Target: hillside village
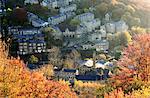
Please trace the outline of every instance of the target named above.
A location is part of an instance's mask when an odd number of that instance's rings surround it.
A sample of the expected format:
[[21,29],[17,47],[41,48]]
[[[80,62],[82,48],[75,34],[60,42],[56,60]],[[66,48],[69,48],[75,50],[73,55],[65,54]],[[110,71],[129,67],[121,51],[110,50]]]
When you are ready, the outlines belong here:
[[146,0],[0,0],[0,75],[0,98],[68,98],[150,98],[150,24],[150,12],[149,7],[150,1]]
[[[18,55],[24,59],[28,64],[29,68],[35,68],[43,64],[52,63],[55,70],[63,70],[61,71],[56,71],[56,77],[62,78],[68,80],[74,78],[86,80],[91,76],[91,80],[97,80],[106,78],[110,74],[108,70],[105,71],[106,67],[112,67],[114,61],[106,61],[103,59],[93,59],[93,54],[103,53],[104,54],[109,54],[109,46],[108,35],[111,34],[113,35],[117,32],[124,32],[128,31],[128,26],[125,21],[121,20],[117,21],[113,21],[111,18],[111,13],[106,13],[103,20],[96,18],[92,11],[96,8],[90,7],[88,12],[86,12],[79,14],[76,13],[78,7],[75,2],[77,0],[43,0],[40,4],[40,6],[45,7],[49,9],[57,9],[58,14],[48,17],[47,20],[41,18],[36,14],[29,11],[27,12],[27,16],[28,22],[32,25],[26,26],[8,26],[8,35],[11,35],[13,39],[13,45],[12,54],[17,56]],[[62,53],[65,54],[72,51],[77,51],[83,55],[79,58],[75,58],[72,69],[65,67],[63,69],[64,64],[60,61],[65,62],[60,58],[65,58],[66,62],[67,60],[66,56],[62,55]],[[52,50],[53,45],[49,47],[49,42],[45,38],[45,36],[49,36],[45,33],[50,33],[51,38],[56,41],[61,41],[61,46],[57,46],[61,49],[58,51],[62,52],[59,58],[55,59],[51,59],[54,55],[52,55]],[[38,0],[25,0],[24,3],[25,6],[33,6],[31,5],[39,4]],[[97,72],[103,68],[105,73],[103,77],[99,76]],[[34,63],[28,60],[31,56],[36,58],[39,60]],[[85,74],[81,74],[83,70],[82,66],[85,66],[86,69]],[[73,26],[67,22],[68,20],[75,22]],[[51,32],[47,32],[46,30],[51,30]],[[89,61],[84,59],[89,58]],[[55,55],[55,49],[53,52]],[[90,56],[84,56],[88,54]],[[95,65],[94,62],[98,62]],[[95,67],[93,70],[93,65]],[[81,70],[82,68],[82,71],[78,71]],[[71,65],[66,65],[69,66]]]

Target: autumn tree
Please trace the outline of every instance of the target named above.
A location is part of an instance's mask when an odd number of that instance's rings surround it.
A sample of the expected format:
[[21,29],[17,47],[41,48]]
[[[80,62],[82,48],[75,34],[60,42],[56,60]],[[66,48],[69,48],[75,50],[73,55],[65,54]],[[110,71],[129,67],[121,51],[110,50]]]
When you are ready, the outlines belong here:
[[62,67],[62,63],[61,52],[59,48],[55,46],[54,46],[50,49],[49,50],[48,55],[48,59],[49,63],[53,65],[54,66],[56,66],[60,68]]
[[109,49],[110,48],[109,50],[113,52],[113,54],[117,60],[120,56],[121,54],[121,52],[124,48],[125,47],[132,42],[132,37],[129,32],[117,32],[119,33],[115,33],[114,35],[110,35],[109,34],[108,39],[110,45]]
[[13,17],[14,19],[12,20],[16,19],[14,20],[22,24],[27,20],[27,11],[23,8],[17,8],[13,10]]
[[53,66],[50,64],[46,65],[44,65],[40,68],[34,70],[41,73],[43,73],[43,74],[47,79],[51,79],[52,77],[53,76],[54,76]]
[[64,67],[71,68],[77,67],[75,66],[77,62],[80,58],[81,57],[80,53],[76,50],[75,49],[70,52],[71,53],[66,54],[66,58],[65,58],[63,63],[64,65]]
[[135,26],[140,26],[141,22],[141,19],[137,17],[134,17],[131,13],[127,12],[126,12],[121,16],[121,20],[124,20],[130,27]]
[[70,89],[67,85],[52,81],[46,79],[43,75],[43,73],[32,71],[28,70],[25,64],[18,58],[8,57],[7,53],[5,51],[5,46],[2,45],[2,42],[0,42],[0,97],[3,98],[7,98],[5,97],[12,98],[68,98],[66,97],[72,98],[76,98],[76,96]]
[[135,26],[131,28],[131,32],[130,30],[132,36],[136,35],[137,34],[143,34],[147,33],[146,29],[141,27],[135,27]]
[[[120,60],[118,63],[119,65],[124,66],[128,68],[128,67],[132,67],[136,70],[134,70],[138,76],[138,78],[140,78],[145,81],[149,79],[150,72],[149,68],[150,69],[150,43],[149,44],[150,40],[150,34],[144,34],[142,35],[137,35],[132,39],[134,39],[131,45],[127,46],[129,47],[125,49],[123,53],[124,55]],[[134,69],[129,69],[132,70]]]

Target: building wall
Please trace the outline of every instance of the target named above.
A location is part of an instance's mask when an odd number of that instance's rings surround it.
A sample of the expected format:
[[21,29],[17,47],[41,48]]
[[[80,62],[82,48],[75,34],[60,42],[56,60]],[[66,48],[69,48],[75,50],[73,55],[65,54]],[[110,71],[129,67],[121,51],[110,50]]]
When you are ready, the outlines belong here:
[[94,19],[94,14],[90,13],[84,13],[82,14],[81,14],[75,17],[75,19],[77,19],[81,21],[82,22],[90,21]]
[[72,4],[70,5],[65,7],[61,7],[59,11],[61,12],[59,13],[64,13],[69,12],[76,11],[77,7],[76,4]]

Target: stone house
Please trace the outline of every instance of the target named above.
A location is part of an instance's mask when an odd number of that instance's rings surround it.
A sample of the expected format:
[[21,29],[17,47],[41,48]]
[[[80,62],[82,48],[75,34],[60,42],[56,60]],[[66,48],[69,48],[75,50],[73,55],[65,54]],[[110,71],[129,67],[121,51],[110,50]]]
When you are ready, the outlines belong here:
[[77,5],[76,4],[72,4],[64,7],[61,7],[59,10],[60,13],[65,13],[75,11],[77,10]]
[[58,3],[57,0],[44,0],[41,2],[41,6],[48,7],[50,10],[50,8],[54,8],[58,7]]
[[48,24],[48,22],[46,22],[38,17],[38,16],[32,13],[28,12],[28,19],[31,24],[35,27],[41,27],[49,25]]
[[100,19],[96,18],[98,19],[93,19],[93,20],[81,23],[80,25],[85,26],[87,31],[90,32],[93,30],[97,29],[95,28],[100,28],[101,24],[101,23]]
[[67,28],[65,31],[64,33],[63,31],[63,37],[66,38],[80,38],[82,34],[82,32],[78,30],[72,31]]
[[109,42],[106,40],[100,40],[102,41],[98,41],[91,43],[92,42],[88,42],[82,45],[82,50],[86,50],[95,49],[97,51],[107,51],[109,48]]
[[67,19],[66,14],[58,14],[60,15],[49,17],[48,20],[49,24],[55,25],[60,23],[66,20]]
[[80,21],[81,23],[84,22],[90,21],[94,20],[94,14],[92,13],[85,13],[78,15],[74,18]]
[[25,5],[30,4],[38,4],[39,3],[38,0],[25,0],[24,3]]
[[42,34],[40,30],[35,28],[25,28],[27,29],[20,28],[16,28],[11,30],[11,27],[10,30],[9,30],[11,34],[12,34],[14,39],[16,39],[16,41],[18,44],[18,52],[16,52],[20,55],[32,54],[37,53],[41,53],[46,52],[46,42],[44,40],[44,34]]
[[62,7],[67,6],[71,3],[69,2],[72,2],[72,0],[43,0],[41,4],[41,5],[49,8],[49,9],[54,8],[58,8]]
[[106,31],[109,33],[122,32],[124,32],[128,30],[128,24],[127,26],[126,22],[121,20],[122,21],[108,23],[105,24],[106,28]]
[[94,41],[100,41],[102,38],[102,34],[100,33],[95,33],[88,35],[88,37],[89,41],[93,42]]
[[75,79],[76,73],[76,69],[63,69],[60,71],[55,71],[55,77],[59,78],[60,79],[67,80],[71,80]]
[[74,12],[69,12],[65,13],[65,14],[67,18],[68,19],[73,17],[77,14]]
[[44,27],[48,25],[48,22],[46,22],[42,20],[40,18],[38,19],[33,19],[31,22],[31,24],[35,27]]
[[119,21],[115,23],[116,27],[116,32],[123,32],[127,31],[129,27],[128,26],[125,21],[121,20],[122,21]]
[[106,40],[101,40],[101,41],[96,43],[94,46],[94,47],[96,50],[97,51],[107,51],[109,48],[109,42]]
[[100,28],[99,32],[101,33],[102,38],[106,38],[107,36],[107,34],[106,29],[104,25],[103,24]]

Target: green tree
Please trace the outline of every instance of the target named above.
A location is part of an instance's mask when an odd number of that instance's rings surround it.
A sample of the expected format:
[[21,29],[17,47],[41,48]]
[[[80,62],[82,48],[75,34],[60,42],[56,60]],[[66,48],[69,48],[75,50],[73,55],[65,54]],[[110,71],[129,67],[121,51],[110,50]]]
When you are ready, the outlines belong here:
[[[45,35],[45,39],[47,43],[47,48],[49,48],[49,49],[54,46],[61,46],[62,44],[62,43],[61,39],[56,39],[57,35],[57,33],[60,33],[51,27],[45,27],[45,29],[44,27],[42,31]],[[61,36],[60,35],[60,37],[61,37]]]
[[100,2],[100,4],[96,6],[96,13],[100,16],[104,16],[107,12],[109,7],[107,3],[102,2],[101,4]]
[[76,19],[72,19],[70,22],[70,25],[73,26],[78,26],[80,23],[80,21]]
[[113,54],[113,55],[117,57],[115,58],[119,58],[122,50],[123,50],[124,46],[125,47],[132,42],[132,37],[129,32],[120,32],[122,33],[119,32],[113,35],[110,35],[108,39],[110,45],[109,49]]
[[117,8],[113,10],[112,13],[112,19],[116,21],[120,20],[120,19],[124,13],[125,12],[124,8]]
[[29,59],[29,62],[33,64],[38,62],[39,60],[36,56],[32,55]]
[[54,66],[56,66],[60,68],[61,66],[62,68],[62,62],[60,49],[58,47],[54,46],[50,49],[49,48],[48,59],[49,63],[53,65]]
[[142,23],[141,22],[140,18],[135,17],[130,14],[132,13],[127,12],[126,13],[125,12],[123,16],[122,14],[121,20],[124,20],[130,27],[134,26],[138,26]]

